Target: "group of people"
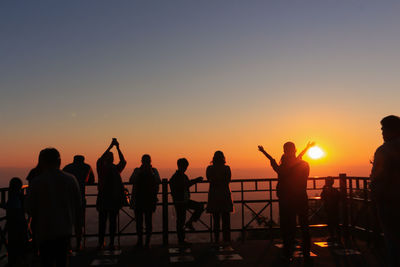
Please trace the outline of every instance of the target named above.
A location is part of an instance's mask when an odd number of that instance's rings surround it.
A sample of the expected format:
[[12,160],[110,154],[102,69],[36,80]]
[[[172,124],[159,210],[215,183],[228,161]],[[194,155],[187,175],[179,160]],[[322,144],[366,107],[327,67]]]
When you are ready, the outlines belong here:
[[[61,169],[61,156],[55,148],[46,148],[40,152],[37,166],[31,170],[27,178],[29,185],[26,201],[23,201],[22,182],[18,177],[10,180],[7,210],[8,248],[10,266],[17,262],[27,243],[28,229],[24,211],[28,212],[31,231],[33,235],[34,247],[38,249],[43,266],[65,266],[70,245],[70,238],[74,228],[77,238],[77,249],[81,246],[82,229],[85,224],[85,185],[95,183],[93,170],[84,160],[84,156],[76,155],[72,163]],[[98,191],[96,206],[99,216],[99,232],[98,249],[104,249],[106,225],[108,219],[110,239],[108,249],[114,249],[117,216],[120,209],[129,203],[134,209],[136,219],[137,247],[149,247],[152,233],[152,217],[157,205],[157,196],[161,181],[157,169],[152,166],[150,155],[142,155],[141,166],[134,170],[129,180],[132,185],[131,198],[120,177],[127,163],[120,148],[119,142],[114,138],[108,148],[97,161]],[[283,147],[284,152],[279,163],[260,146],[258,148],[269,160],[273,170],[278,174],[277,194],[279,201],[279,210],[284,256],[288,261],[292,258],[295,248],[295,238],[297,218],[301,227],[303,256],[305,261],[310,261],[310,236],[308,224],[308,208],[307,181],[309,174],[309,165],[301,158],[314,143],[309,143],[303,151],[297,155],[295,144],[287,141]],[[376,152],[371,177],[371,188],[385,236],[392,266],[398,266],[398,257],[400,236],[398,228],[400,221],[399,214],[392,212],[399,202],[399,196],[396,192],[400,181],[400,118],[396,116],[388,116],[381,121],[384,143]],[[223,151],[216,151],[211,162],[206,171],[206,178],[209,183],[209,191],[206,211],[212,214],[215,241],[220,242],[221,222],[224,244],[230,244],[230,215],[233,211],[233,203],[229,184],[231,180],[231,169],[226,163]],[[176,212],[176,227],[179,244],[185,245],[185,229],[194,230],[193,223],[199,220],[204,210],[203,204],[190,198],[190,187],[204,179],[200,177],[190,180],[185,173],[189,165],[188,159],[180,158],[177,162],[177,170],[169,181],[170,188]],[[325,204],[334,214],[338,214],[338,201],[332,200],[339,197],[339,192],[332,186],[334,181],[328,179],[322,195]],[[328,216],[331,236],[337,235],[338,216]],[[120,161],[114,165],[114,155],[110,150],[115,147]],[[145,242],[143,244],[143,222],[145,222],[146,230]],[[193,210],[192,215],[186,220],[187,210]]]
[[[81,249],[82,233],[85,225],[86,193],[86,185],[95,183],[94,173],[90,165],[86,164],[82,155],[75,155],[73,163],[67,165],[61,170],[61,160],[60,153],[54,148],[46,148],[40,152],[37,166],[30,171],[27,178],[29,185],[26,196],[23,195],[23,184],[21,179],[16,177],[10,180],[8,201],[6,207],[9,265],[14,267],[20,261],[28,246],[28,228],[32,233],[32,243],[35,253],[40,254],[42,266],[66,266],[68,252],[71,248],[70,239],[74,230],[77,242],[76,248]],[[127,163],[122,152],[118,141],[114,138],[102,156],[97,160],[98,188],[96,207],[99,217],[99,228],[98,249],[105,249],[105,236],[107,220],[109,224],[109,240],[108,249],[115,249],[114,243],[118,213],[123,206],[130,205],[134,210],[136,223],[137,241],[137,247],[149,248],[152,231],[152,217],[158,202],[157,197],[161,180],[157,169],[151,166],[151,156],[147,154],[142,156],[140,167],[134,169],[129,181],[132,185],[132,191],[130,195],[122,181],[121,174]],[[233,204],[229,187],[231,176],[230,168],[225,163],[224,152],[216,151],[211,164],[207,169],[207,178],[210,183],[210,191],[208,200],[207,211],[213,214],[215,239],[219,241],[220,222],[222,219],[223,241],[230,242],[230,214],[233,210]],[[203,204],[190,199],[190,186],[203,180],[202,176],[190,181],[185,173],[189,165],[188,159],[182,158],[177,161],[177,170],[171,178],[169,183],[176,210],[176,225],[179,244],[183,245],[188,244],[185,240],[185,229],[194,230],[193,223],[199,220],[204,210]],[[110,150],[115,147],[119,158],[119,163],[114,164],[114,155]],[[188,209],[193,210],[190,219],[186,221],[186,213]],[[143,241],[143,221],[146,229],[145,243]],[[24,216],[27,211],[29,219]]]

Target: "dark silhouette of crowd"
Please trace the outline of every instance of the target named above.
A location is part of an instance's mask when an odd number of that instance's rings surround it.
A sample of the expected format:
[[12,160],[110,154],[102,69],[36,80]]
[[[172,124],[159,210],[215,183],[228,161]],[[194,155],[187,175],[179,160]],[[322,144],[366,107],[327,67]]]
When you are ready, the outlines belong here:
[[[27,179],[29,186],[24,196],[22,179],[15,177],[10,180],[8,199],[6,206],[6,225],[9,266],[18,266],[26,260],[26,254],[30,250],[36,255],[40,255],[41,266],[68,266],[68,254],[71,249],[71,238],[75,233],[77,250],[82,249],[82,235],[85,226],[86,186],[95,184],[95,175],[90,165],[86,164],[84,156],[76,154],[72,163],[67,165],[61,170],[61,154],[54,148],[47,148],[40,151],[37,165],[29,173]],[[99,218],[98,233],[98,249],[116,250],[114,242],[119,211],[124,206],[130,206],[134,211],[136,223],[137,249],[148,249],[151,244],[151,237],[153,230],[153,215],[157,208],[158,194],[161,182],[158,170],[152,166],[150,154],[142,155],[140,166],[134,169],[129,181],[132,185],[131,197],[120,176],[127,164],[117,139],[113,138],[109,146],[97,161],[96,167],[98,180],[97,187],[98,191],[96,203]],[[205,204],[191,199],[190,187],[203,181],[203,176],[190,180],[186,173],[190,162],[185,158],[177,159],[177,170],[169,180],[169,184],[176,214],[176,230],[179,244],[183,246],[191,245],[185,239],[185,232],[195,230],[194,223],[199,221],[204,210],[212,215],[213,221],[212,227],[215,242],[224,246],[231,246],[231,214],[234,208],[230,185],[232,174],[222,151],[216,151],[206,171],[206,179],[209,184],[208,200]],[[283,259],[288,262],[292,260],[296,244],[297,219],[300,225],[302,240],[301,245],[304,262],[311,263],[310,250],[311,244],[308,217],[307,181],[310,169],[308,163],[301,158],[314,143],[310,143],[298,154],[294,143],[286,142],[283,146],[283,154],[278,162],[261,146],[257,147],[269,160],[273,170],[277,173],[278,179],[276,191],[279,202],[280,229],[283,241]],[[371,188],[372,196],[383,231],[387,249],[389,266],[399,266],[400,222],[400,213],[394,211],[398,206],[400,199],[398,192],[400,185],[400,118],[392,115],[381,120],[384,144],[376,150],[371,175]],[[334,186],[334,180],[327,177],[321,196],[325,211],[330,235],[328,241],[340,242],[339,220],[340,208],[340,193]],[[106,228],[107,220],[109,225],[109,244],[105,244]],[[119,161],[116,165],[114,160],[113,148],[117,150]],[[186,215],[189,210],[191,214],[187,221]],[[222,242],[220,242],[220,233],[222,229]],[[33,242],[28,242],[31,235]]]

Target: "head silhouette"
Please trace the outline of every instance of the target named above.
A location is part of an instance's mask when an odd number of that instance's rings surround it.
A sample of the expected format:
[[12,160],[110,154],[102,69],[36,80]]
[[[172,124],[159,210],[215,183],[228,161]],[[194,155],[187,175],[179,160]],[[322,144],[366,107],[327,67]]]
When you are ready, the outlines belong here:
[[143,166],[151,166],[151,159],[150,155],[146,154],[145,153],[142,157],[141,161]]
[[333,177],[326,177],[325,180],[325,185],[331,187],[333,186],[334,182],[334,181]]
[[84,162],[84,158],[85,160],[84,156],[80,155],[75,155],[74,158],[73,162],[79,164],[85,163]]
[[292,142],[286,142],[283,147],[284,151],[284,155],[285,154],[288,156],[295,156],[296,152],[296,148],[294,143]]
[[383,118],[380,123],[381,123],[382,127],[382,135],[385,142],[390,141],[392,140],[400,137],[400,119],[399,117],[394,115],[390,115]]
[[105,165],[109,165],[113,164],[114,160],[114,156],[112,152],[109,151],[105,153],[103,157],[104,163]]
[[43,167],[43,169],[58,169],[60,168],[61,160],[59,152],[54,148],[46,148],[41,151],[39,155],[39,165]]
[[187,159],[185,158],[181,158],[177,160],[178,171],[179,170],[183,172],[185,172],[187,170],[189,163]]
[[292,162],[296,159],[296,148],[294,143],[292,142],[286,142],[283,146],[284,153],[281,158],[281,164],[286,164]]
[[225,158],[225,157],[222,151],[216,151],[214,154],[212,161],[212,164],[215,165],[224,165],[226,163]]
[[11,179],[9,183],[9,192],[12,193],[19,193],[21,191],[23,183],[22,182],[20,178],[16,177],[15,177]]

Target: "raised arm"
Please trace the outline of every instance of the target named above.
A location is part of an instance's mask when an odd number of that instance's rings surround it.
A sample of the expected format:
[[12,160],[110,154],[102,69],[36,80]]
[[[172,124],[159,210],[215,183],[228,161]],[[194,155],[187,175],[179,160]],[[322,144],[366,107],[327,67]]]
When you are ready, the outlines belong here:
[[127,162],[126,161],[120,149],[120,147],[118,142],[115,138],[113,141],[116,147],[119,157],[120,162],[117,165],[118,171],[121,172],[122,172],[125,167]]
[[258,150],[264,154],[270,161],[270,163],[274,171],[277,172],[279,171],[279,165],[277,164],[275,159],[271,156],[264,150],[263,146],[259,145],[258,148]]
[[189,181],[189,186],[191,186],[199,182],[203,181],[204,178],[202,177],[198,177]]
[[315,142],[308,142],[308,143],[304,149],[304,150],[300,152],[300,153],[297,157],[297,159],[301,159],[308,150],[309,149],[315,145]]
[[113,140],[107,149],[102,155],[100,158],[103,158],[109,151],[110,153],[110,151],[115,144],[114,142],[114,138]]
[[259,145],[258,148],[258,150],[264,154],[270,161],[275,160],[271,157],[273,156],[271,156],[264,150],[263,146]]

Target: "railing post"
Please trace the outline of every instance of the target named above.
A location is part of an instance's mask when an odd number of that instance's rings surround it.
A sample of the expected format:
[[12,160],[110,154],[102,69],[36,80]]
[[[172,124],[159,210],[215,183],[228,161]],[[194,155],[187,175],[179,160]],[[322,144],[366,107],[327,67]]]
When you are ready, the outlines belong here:
[[162,222],[163,234],[163,245],[168,245],[169,226],[168,225],[168,180],[164,178],[163,180],[162,178],[162,214],[163,218]]
[[371,243],[370,222],[370,218],[369,216],[370,210],[368,198],[368,184],[366,179],[363,179],[363,194],[365,209],[367,211],[366,214],[366,223],[365,227],[367,234],[367,242],[369,246]]
[[346,174],[339,174],[340,184],[340,189],[342,212],[342,221],[343,237],[347,240],[349,236],[348,223],[348,215],[347,186],[347,178]]
[[241,183],[241,211],[242,219],[241,217],[242,225],[242,241],[243,243],[245,239],[245,235],[246,231],[245,233],[244,216],[245,218],[244,211],[244,194],[243,189],[244,191],[243,182],[242,180]]
[[355,222],[354,224],[353,211],[353,180],[352,178],[348,178],[349,184],[349,196],[348,200],[349,212],[349,216],[350,226],[352,231],[354,230]]
[[270,207],[270,229],[271,238],[272,240],[272,235],[273,219],[273,204],[272,197],[273,199],[272,192],[272,182],[273,181],[269,180],[269,191]]
[[1,207],[5,207],[6,203],[6,192],[7,191],[3,190],[1,192],[1,205],[0,203]]

